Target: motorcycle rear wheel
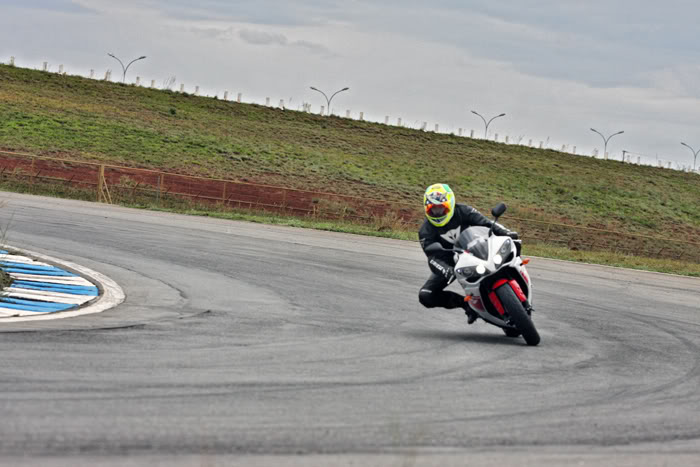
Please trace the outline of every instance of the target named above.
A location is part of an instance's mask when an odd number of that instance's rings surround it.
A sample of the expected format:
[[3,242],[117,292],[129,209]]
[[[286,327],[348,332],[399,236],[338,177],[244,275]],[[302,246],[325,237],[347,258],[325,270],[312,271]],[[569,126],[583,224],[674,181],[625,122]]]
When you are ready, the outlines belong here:
[[505,285],[498,288],[495,292],[509,316],[513,324],[521,333],[524,339],[528,345],[533,346],[539,345],[540,337],[530,317],[510,286]]

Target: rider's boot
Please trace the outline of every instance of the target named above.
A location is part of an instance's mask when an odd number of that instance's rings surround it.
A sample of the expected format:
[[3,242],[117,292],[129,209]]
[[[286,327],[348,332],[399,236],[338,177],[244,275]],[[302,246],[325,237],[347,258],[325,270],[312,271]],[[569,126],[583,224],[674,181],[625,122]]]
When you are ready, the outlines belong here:
[[462,306],[468,319],[467,322],[469,325],[474,323],[478,317],[477,313],[473,310],[472,310],[467,301],[464,301]]

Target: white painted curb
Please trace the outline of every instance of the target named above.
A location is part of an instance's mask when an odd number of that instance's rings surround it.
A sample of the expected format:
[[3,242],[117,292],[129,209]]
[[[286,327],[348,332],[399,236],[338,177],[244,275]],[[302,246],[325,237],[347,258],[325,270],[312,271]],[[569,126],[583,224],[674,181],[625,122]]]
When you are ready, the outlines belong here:
[[7,249],[22,253],[28,256],[65,267],[78,273],[86,277],[96,284],[102,289],[103,293],[96,301],[89,305],[75,310],[43,314],[37,316],[19,317],[0,318],[0,324],[14,322],[60,319],[98,313],[108,310],[122,303],[125,299],[126,295],[118,284],[108,277],[100,273],[80,265],[38,253],[13,247],[8,245],[0,245],[0,248]]

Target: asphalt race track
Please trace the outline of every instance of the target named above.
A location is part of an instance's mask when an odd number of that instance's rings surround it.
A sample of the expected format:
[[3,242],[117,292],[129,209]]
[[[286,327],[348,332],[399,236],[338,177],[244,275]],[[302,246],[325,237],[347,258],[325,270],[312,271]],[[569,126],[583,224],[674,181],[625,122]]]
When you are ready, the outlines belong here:
[[534,349],[482,322],[469,327],[460,311],[424,310],[416,299],[429,270],[416,243],[142,211],[83,202],[1,193],[0,225],[10,225],[6,243],[84,265],[116,280],[128,295],[124,304],[101,314],[35,323],[7,323],[0,325],[0,465],[46,465],[142,465],[436,465],[554,465],[583,462],[587,465],[700,465],[700,280],[696,279],[538,259],[528,266],[535,286],[535,319],[543,341]]

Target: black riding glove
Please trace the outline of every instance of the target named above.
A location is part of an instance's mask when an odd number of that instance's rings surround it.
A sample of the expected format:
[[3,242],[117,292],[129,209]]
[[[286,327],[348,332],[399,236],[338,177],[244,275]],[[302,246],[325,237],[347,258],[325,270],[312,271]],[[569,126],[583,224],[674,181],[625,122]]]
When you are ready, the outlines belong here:
[[493,226],[493,233],[498,236],[507,236],[516,241],[519,237],[518,233],[516,232],[511,231],[501,225],[497,223],[496,222]]

